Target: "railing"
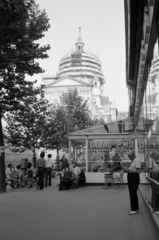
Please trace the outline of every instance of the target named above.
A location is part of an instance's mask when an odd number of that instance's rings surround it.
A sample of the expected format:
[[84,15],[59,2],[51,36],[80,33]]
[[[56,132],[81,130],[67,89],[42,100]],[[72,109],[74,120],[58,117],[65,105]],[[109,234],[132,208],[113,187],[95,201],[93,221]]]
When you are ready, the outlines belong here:
[[[149,191],[149,198],[147,198],[148,203],[152,209],[153,212],[159,211],[159,181],[158,183],[159,179],[159,172],[157,173],[158,172],[155,172],[151,173],[153,178],[149,177],[146,177],[146,178],[148,182],[150,187],[148,187],[150,188],[146,190]],[[153,179],[154,178],[156,179]]]

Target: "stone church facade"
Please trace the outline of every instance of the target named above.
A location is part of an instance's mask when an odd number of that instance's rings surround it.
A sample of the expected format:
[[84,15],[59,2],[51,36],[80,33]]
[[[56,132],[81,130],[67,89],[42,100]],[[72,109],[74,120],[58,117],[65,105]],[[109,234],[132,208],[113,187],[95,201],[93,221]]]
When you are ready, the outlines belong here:
[[81,32],[79,32],[79,36],[75,45],[76,46],[75,50],[65,55],[61,60],[59,64],[59,68],[56,77],[42,77],[42,84],[45,85],[45,96],[47,100],[51,103],[56,104],[60,104],[60,97],[63,92],[67,92],[69,88],[77,88],[78,92],[83,98],[88,100],[88,107],[91,113],[92,119],[98,118],[98,119],[102,118],[106,122],[116,121],[116,112],[117,114],[115,102],[110,101],[108,97],[104,96],[103,92],[104,88],[105,80],[101,67],[101,64],[98,58],[92,53],[88,52],[84,50],[84,44],[81,36]]

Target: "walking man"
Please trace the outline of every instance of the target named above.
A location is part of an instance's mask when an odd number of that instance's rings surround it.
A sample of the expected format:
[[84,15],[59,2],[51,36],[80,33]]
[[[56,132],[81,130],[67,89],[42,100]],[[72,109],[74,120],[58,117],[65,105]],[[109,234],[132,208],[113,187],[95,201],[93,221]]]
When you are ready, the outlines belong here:
[[40,190],[42,190],[44,186],[44,173],[46,166],[46,160],[44,159],[45,153],[46,152],[41,152],[40,157],[37,161],[37,167],[38,171],[39,183],[38,181],[40,188]]
[[47,187],[47,185],[51,186],[51,173],[53,165],[51,159],[52,155],[50,154],[48,154],[48,161],[47,159],[46,164],[45,179],[45,187]]

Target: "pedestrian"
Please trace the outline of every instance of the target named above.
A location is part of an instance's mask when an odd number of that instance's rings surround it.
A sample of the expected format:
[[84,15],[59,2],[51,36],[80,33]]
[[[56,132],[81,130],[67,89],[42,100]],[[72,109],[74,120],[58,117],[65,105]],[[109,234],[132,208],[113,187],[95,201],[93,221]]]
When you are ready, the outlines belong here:
[[65,154],[63,154],[62,157],[63,158],[59,161],[61,161],[62,169],[65,169],[68,164],[68,161],[66,157],[65,158]]
[[138,187],[140,183],[140,180],[139,176],[141,169],[141,163],[140,161],[136,156],[134,152],[135,151],[130,151],[128,154],[129,159],[132,161],[129,167],[129,168],[124,170],[127,174],[128,187],[129,191],[130,198],[131,212],[130,210],[129,215],[137,214],[139,211],[139,205],[137,193]]
[[45,153],[46,152],[41,152],[40,155],[40,157],[37,161],[38,179],[39,177],[38,184],[40,188],[40,190],[42,190],[44,186],[44,173],[46,166],[46,160],[44,159]]
[[47,187],[47,185],[51,186],[51,173],[53,166],[53,164],[51,160],[52,155],[50,154],[48,154],[48,160],[46,162],[45,179],[45,187]]

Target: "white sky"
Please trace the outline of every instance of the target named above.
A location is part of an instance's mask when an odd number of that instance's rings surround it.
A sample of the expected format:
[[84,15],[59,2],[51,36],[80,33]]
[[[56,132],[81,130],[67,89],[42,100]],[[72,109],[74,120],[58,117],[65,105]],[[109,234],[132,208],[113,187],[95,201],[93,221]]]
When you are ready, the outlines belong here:
[[[39,40],[41,44],[50,44],[51,48],[48,52],[49,58],[41,61],[40,62],[41,67],[48,72],[51,76],[56,74],[61,56],[73,49],[77,40],[79,33],[79,27],[81,27],[81,33],[84,44],[85,44],[84,49],[91,51],[99,57],[106,81],[105,86],[105,95],[109,96],[111,100],[114,100],[119,111],[128,111],[128,91],[126,87],[125,56],[125,33],[124,10],[124,0],[50,0],[36,0],[41,10],[45,9],[50,19],[50,28],[43,39]],[[42,75],[35,76],[32,78],[40,80]]]

